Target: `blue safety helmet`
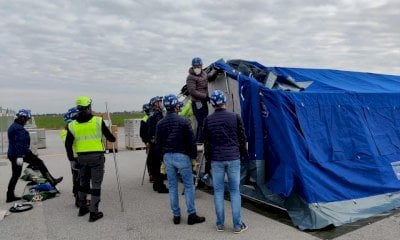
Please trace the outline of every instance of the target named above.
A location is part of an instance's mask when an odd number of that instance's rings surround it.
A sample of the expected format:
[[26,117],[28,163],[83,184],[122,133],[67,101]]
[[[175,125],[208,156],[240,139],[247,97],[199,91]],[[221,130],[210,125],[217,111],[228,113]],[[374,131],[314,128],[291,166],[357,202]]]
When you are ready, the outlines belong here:
[[224,94],[221,90],[214,90],[211,95],[210,98],[211,105],[214,107],[220,105],[225,104],[227,100]]
[[31,114],[30,110],[26,109],[20,109],[16,114],[17,117],[26,117],[27,119],[31,119]]
[[151,98],[149,103],[150,107],[154,107],[156,102],[161,101],[162,101],[162,97],[161,96],[158,96]]
[[148,112],[151,108],[149,103],[145,103],[147,104],[143,104],[142,109],[144,112]]
[[168,110],[172,110],[176,107],[179,102],[178,99],[175,95],[171,94],[169,95],[164,96],[163,100],[163,104],[166,109]]
[[76,107],[72,107],[74,108],[71,108],[65,113],[63,117],[64,117],[65,122],[68,123],[72,122],[76,117],[79,112],[79,109]]
[[192,59],[192,66],[198,66],[203,65],[203,63],[201,59],[202,58],[196,57]]

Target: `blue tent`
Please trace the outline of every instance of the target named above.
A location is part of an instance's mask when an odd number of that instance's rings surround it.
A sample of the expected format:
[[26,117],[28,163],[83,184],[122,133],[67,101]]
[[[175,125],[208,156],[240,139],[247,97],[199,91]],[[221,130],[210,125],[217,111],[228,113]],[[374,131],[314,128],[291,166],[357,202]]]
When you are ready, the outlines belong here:
[[[400,76],[324,69],[309,69],[274,67],[266,67],[256,62],[238,60],[225,62],[220,60],[211,65],[210,69],[216,70],[225,81],[238,81],[238,86],[235,94],[240,101],[241,116],[244,122],[249,145],[249,161],[243,168],[243,193],[258,199],[266,200],[287,210],[295,225],[302,229],[319,229],[331,224],[338,226],[400,207]],[[286,81],[297,87],[297,90],[283,89],[281,83]],[[255,188],[249,191],[246,179],[254,182]],[[243,66],[247,66],[247,71],[243,71]]]

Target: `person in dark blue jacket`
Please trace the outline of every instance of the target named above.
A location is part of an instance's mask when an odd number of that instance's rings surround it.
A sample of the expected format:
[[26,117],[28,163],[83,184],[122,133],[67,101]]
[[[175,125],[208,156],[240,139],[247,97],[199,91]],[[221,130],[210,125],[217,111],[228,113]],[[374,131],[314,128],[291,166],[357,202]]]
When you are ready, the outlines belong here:
[[14,193],[15,187],[19,178],[21,175],[23,162],[26,162],[39,169],[44,178],[46,178],[51,185],[55,186],[62,181],[63,177],[58,178],[54,178],[49,172],[43,161],[31,152],[30,147],[30,136],[28,131],[23,127],[31,117],[30,110],[22,109],[16,113],[17,117],[12,125],[8,129],[8,139],[9,143],[7,156],[11,163],[12,171],[12,175],[8,185],[8,188],[6,202],[11,202],[16,201],[21,199],[20,197],[16,197]]
[[150,105],[152,106],[153,110],[148,120],[148,139],[150,143],[149,145],[148,160],[150,167],[150,173],[153,177],[153,190],[159,193],[168,193],[168,189],[163,182],[164,178],[164,174],[161,174],[160,169],[162,161],[162,156],[159,148],[156,147],[155,140],[156,124],[163,118],[162,107],[162,97],[157,96],[150,99]]
[[226,98],[224,94],[221,90],[216,90],[211,93],[210,100],[211,104],[215,108],[215,112],[207,117],[204,122],[204,143],[206,163],[206,173],[210,174],[210,162],[212,174],[214,191],[214,200],[216,215],[216,225],[217,231],[224,231],[224,184],[225,175],[227,175],[231,203],[234,233],[240,233],[248,228],[241,220],[241,199],[239,186],[240,182],[240,172],[241,160],[247,155],[246,144],[246,139],[241,119],[239,115],[226,110]]
[[204,222],[206,218],[196,215],[194,187],[192,172],[192,164],[191,159],[195,159],[197,155],[197,149],[192,129],[188,120],[178,115],[180,108],[179,101],[175,95],[166,95],[163,99],[164,106],[167,110],[167,114],[165,118],[159,121],[156,128],[156,144],[158,148],[160,148],[165,166],[169,185],[169,193],[171,209],[173,214],[173,220],[174,224],[180,224],[181,214],[179,205],[178,188],[178,172],[181,174],[184,186],[184,190],[188,217],[188,224],[191,225]]

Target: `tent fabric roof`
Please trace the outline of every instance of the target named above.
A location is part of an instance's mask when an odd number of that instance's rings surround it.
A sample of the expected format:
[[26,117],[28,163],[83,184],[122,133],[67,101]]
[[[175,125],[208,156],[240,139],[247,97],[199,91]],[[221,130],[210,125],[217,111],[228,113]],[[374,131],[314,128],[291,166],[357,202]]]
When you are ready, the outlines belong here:
[[247,62],[284,77],[290,76],[297,81],[314,81],[305,91],[295,92],[269,89],[253,78],[240,73],[237,69],[220,60],[212,64],[217,68],[224,70],[228,76],[239,81],[239,95],[241,99],[241,113],[245,126],[249,144],[250,160],[265,160],[267,176],[266,183],[272,191],[286,197],[296,193],[308,203],[341,201],[400,191],[400,173],[398,169],[400,157],[400,76],[324,69],[310,69],[275,67],[267,67],[255,62]]

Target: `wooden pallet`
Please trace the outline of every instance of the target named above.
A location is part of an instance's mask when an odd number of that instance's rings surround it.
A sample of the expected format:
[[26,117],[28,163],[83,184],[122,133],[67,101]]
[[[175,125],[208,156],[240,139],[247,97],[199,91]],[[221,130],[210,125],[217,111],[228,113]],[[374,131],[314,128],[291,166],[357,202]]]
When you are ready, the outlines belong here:
[[126,146],[127,149],[135,151],[138,150],[144,150],[147,148],[143,146],[144,147],[132,147]]

